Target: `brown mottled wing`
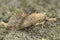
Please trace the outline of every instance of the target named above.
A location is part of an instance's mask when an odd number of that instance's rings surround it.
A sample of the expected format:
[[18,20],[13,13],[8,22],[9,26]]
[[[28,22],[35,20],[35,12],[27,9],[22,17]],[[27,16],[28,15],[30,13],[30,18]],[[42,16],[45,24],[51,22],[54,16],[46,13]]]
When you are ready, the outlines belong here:
[[11,17],[9,21],[7,26],[9,27],[7,28],[18,28],[22,20],[26,15],[23,13],[17,13]]
[[34,13],[28,16],[27,17],[24,21],[21,27],[22,28],[28,27],[32,25],[35,25],[36,23],[40,23],[46,19],[46,15],[44,14],[37,13],[39,14],[35,13]]

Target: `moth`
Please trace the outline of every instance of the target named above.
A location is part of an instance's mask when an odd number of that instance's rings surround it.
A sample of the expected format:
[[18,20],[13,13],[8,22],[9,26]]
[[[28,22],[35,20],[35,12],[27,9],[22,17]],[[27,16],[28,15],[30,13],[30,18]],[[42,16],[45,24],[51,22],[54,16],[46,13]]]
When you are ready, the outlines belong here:
[[56,18],[49,18],[45,12],[37,13],[33,13],[29,15],[26,15],[28,14],[21,12],[23,13],[17,13],[13,15],[10,19],[8,23],[1,22],[3,23],[1,24],[4,24],[7,29],[22,29],[27,27],[31,27],[31,25],[38,25],[42,24],[42,27],[46,22],[47,20],[48,22],[51,21],[56,21]]

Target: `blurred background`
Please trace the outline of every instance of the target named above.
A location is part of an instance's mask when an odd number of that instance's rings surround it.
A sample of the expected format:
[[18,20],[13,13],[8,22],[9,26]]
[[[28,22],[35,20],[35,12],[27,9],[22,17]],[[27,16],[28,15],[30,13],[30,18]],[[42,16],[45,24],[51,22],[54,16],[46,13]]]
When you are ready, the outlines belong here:
[[44,29],[42,29],[38,26],[34,27],[33,25],[32,27],[21,30],[16,31],[12,31],[7,34],[5,31],[5,28],[1,27],[4,25],[1,25],[0,30],[0,40],[60,40],[60,0],[0,0],[0,21],[2,21],[6,23],[8,22],[10,18],[14,13],[19,13],[17,12],[23,11],[25,13],[29,14],[35,12],[46,12],[48,16],[53,18],[56,17],[59,19],[57,21],[52,23],[48,23]]

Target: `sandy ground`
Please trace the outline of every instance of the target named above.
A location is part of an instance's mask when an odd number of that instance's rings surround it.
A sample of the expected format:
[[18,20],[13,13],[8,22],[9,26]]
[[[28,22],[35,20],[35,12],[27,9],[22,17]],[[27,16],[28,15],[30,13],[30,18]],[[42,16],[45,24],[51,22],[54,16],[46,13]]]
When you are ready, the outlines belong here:
[[3,25],[0,26],[0,40],[60,40],[60,0],[0,0],[0,21],[3,21],[7,23],[8,22],[10,17],[15,13],[17,13],[22,10],[26,13],[39,12],[46,12],[49,17],[57,17],[58,18],[56,22],[54,22],[46,24],[44,28],[42,30],[41,25],[29,27],[30,28],[25,28],[21,30],[16,30],[18,31],[14,30],[9,31],[9,33],[7,33],[5,32],[5,28],[2,27]]

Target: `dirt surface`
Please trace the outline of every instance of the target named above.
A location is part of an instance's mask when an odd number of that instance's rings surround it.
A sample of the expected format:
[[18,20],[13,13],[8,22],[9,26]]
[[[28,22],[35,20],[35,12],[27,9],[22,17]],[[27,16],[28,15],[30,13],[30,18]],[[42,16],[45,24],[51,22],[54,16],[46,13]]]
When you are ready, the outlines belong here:
[[12,30],[8,32],[10,33],[6,33],[6,32],[5,28],[1,27],[4,25],[0,25],[0,40],[60,40],[60,0],[0,0],[0,21],[4,21],[6,24],[8,22],[11,16],[15,13],[20,13],[18,12],[22,11],[28,14],[35,12],[46,12],[48,16],[53,18],[57,18],[57,21],[46,24],[42,30],[41,25],[34,26],[28,27],[30,28],[25,28],[21,30]]

